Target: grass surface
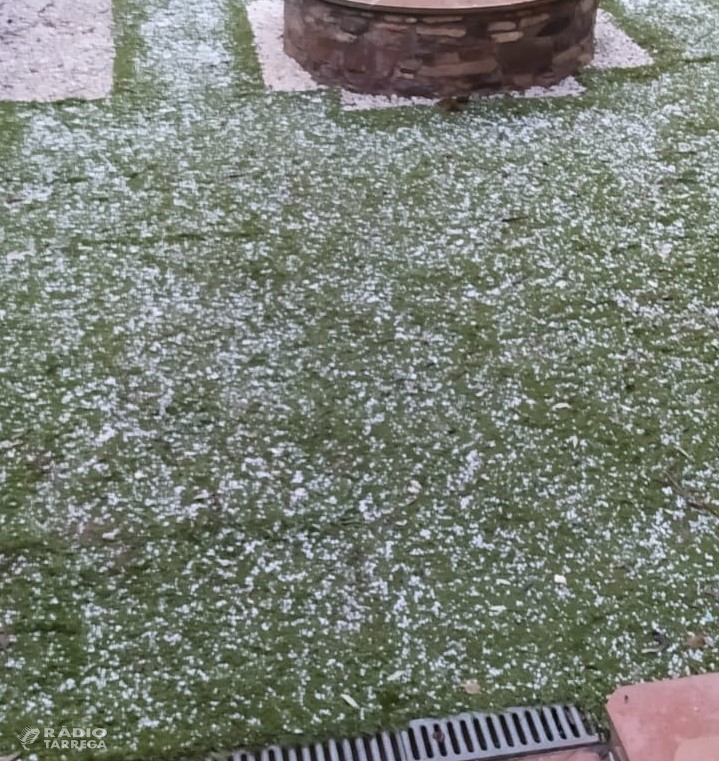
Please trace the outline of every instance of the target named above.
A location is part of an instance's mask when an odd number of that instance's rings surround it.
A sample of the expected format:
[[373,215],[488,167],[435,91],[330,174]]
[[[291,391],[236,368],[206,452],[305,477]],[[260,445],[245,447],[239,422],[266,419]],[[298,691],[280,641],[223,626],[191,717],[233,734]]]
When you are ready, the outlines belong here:
[[[433,714],[560,700],[598,707],[618,682],[718,669],[717,651],[690,652],[683,644],[689,633],[719,634],[717,521],[659,483],[670,471],[688,496],[719,495],[719,305],[718,300],[719,4],[628,0],[609,9],[658,62],[648,71],[587,73],[582,98],[548,101],[481,101],[460,115],[424,108],[342,113],[335,93],[267,94],[263,89],[243,7],[228,0],[116,1],[117,89],[111,102],[0,106],[0,626],[17,640],[0,651],[0,752],[14,751],[23,726],[106,726],[109,759],[172,759],[217,749],[370,730]],[[649,652],[654,628],[671,643],[662,653]],[[483,690],[468,696],[459,685],[476,678]]]

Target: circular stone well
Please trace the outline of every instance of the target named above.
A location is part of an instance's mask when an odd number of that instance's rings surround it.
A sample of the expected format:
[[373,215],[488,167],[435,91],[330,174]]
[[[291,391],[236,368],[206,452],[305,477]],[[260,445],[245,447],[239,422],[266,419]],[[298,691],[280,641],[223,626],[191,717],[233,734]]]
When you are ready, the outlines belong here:
[[285,0],[284,49],[319,82],[370,94],[441,97],[524,89],[555,84],[591,61],[594,51],[594,29],[598,0]]

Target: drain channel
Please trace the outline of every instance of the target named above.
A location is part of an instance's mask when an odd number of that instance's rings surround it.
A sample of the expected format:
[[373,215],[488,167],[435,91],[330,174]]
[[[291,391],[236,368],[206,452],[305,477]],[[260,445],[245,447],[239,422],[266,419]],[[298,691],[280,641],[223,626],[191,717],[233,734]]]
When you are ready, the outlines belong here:
[[339,741],[334,740],[303,746],[285,747],[271,746],[255,754],[243,751],[234,752],[227,761],[431,761],[475,761],[523,756],[550,751],[598,745],[601,741],[594,724],[575,707],[566,704],[540,708],[515,708],[502,713],[466,713],[443,719],[424,719],[411,722],[408,728],[399,732],[384,732],[374,735]]
[[407,730],[401,733],[408,761],[425,761],[430,758],[445,761],[474,761],[480,759],[496,759],[549,751],[574,748],[597,744],[601,741],[595,730],[578,710],[572,706],[558,705],[539,709],[519,708],[496,714],[468,713],[441,720],[421,720],[412,722]]

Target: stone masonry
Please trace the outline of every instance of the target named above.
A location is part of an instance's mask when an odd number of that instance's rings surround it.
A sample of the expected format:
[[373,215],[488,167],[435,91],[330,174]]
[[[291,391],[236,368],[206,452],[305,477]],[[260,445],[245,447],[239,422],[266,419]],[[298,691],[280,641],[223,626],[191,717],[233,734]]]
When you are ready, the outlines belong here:
[[510,0],[505,3],[438,12],[437,7],[419,9],[406,5],[401,10],[368,4],[347,5],[334,0],[285,0],[284,44],[286,52],[297,61],[320,83],[344,87],[359,92],[389,95],[443,97],[521,89],[555,84],[591,61],[594,51],[594,27],[598,0],[531,0],[520,3]]

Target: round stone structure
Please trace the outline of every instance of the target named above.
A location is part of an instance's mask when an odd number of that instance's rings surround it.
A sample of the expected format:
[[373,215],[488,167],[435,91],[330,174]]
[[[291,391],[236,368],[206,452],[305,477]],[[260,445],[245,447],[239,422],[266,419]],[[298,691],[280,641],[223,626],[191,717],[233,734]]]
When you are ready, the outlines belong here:
[[495,92],[555,84],[591,61],[594,53],[594,30],[598,0],[285,0],[284,50],[319,82],[369,94],[442,97]]

